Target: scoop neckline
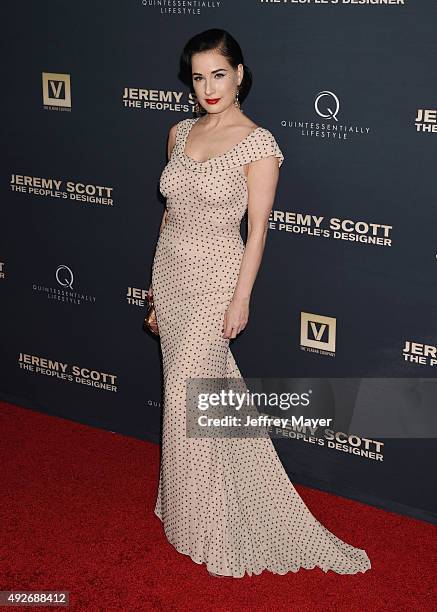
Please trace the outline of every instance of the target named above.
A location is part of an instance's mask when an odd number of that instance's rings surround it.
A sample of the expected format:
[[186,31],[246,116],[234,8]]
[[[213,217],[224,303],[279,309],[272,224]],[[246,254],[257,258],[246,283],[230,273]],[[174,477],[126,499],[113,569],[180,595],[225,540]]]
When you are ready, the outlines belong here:
[[196,160],[189,156],[185,152],[185,148],[188,137],[194,124],[201,118],[199,117],[196,118],[189,118],[192,122],[188,130],[186,130],[185,136],[183,140],[182,147],[182,153],[185,158],[196,164],[205,164],[213,160],[218,159],[226,155],[231,152],[237,147],[244,142],[258,130],[262,129],[260,125],[255,128],[246,136],[232,147],[226,151],[221,154],[211,157],[205,160],[201,161]]

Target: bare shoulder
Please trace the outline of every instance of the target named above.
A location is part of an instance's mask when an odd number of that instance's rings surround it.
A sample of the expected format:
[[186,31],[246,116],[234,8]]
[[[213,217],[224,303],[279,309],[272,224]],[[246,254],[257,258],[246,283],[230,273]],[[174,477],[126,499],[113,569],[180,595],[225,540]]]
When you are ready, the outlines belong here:
[[170,157],[176,142],[176,138],[178,126],[181,123],[179,122],[178,122],[170,127],[168,135],[167,150],[168,160]]
[[168,138],[170,143],[171,143],[173,146],[176,140],[176,135],[179,123],[179,122],[175,124],[174,124],[170,127],[169,132]]

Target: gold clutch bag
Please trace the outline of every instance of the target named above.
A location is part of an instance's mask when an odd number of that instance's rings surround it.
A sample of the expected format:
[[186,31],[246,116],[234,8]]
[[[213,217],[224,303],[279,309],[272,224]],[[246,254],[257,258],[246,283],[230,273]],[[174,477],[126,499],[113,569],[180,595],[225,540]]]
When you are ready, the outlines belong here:
[[144,329],[151,331],[155,335],[159,336],[159,332],[157,324],[156,314],[154,304],[153,297],[147,295],[148,303],[148,307],[146,316],[144,320]]

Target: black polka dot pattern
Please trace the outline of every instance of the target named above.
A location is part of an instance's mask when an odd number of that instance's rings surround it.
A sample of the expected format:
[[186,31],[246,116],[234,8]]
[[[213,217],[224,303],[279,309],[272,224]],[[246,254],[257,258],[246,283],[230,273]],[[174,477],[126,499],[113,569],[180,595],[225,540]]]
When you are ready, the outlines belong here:
[[341,574],[364,572],[372,566],[365,551],[343,542],[316,520],[299,495],[287,475],[270,438],[189,438],[186,434],[186,382],[188,378],[242,378],[229,346],[229,340],[222,337],[223,318],[237,281],[244,245],[240,233],[240,222],[247,208],[247,181],[241,165],[272,155],[282,164],[284,158],[272,134],[266,128],[258,127],[229,151],[205,161],[196,161],[185,154],[185,145],[189,131],[197,119],[188,118],[179,122],[175,144],[171,157],[160,178],[160,189],[167,201],[168,216],[158,240],[153,266],[152,281],[157,320],[159,326],[164,375],[162,455],[157,499],[154,512],[162,521],[167,539],[180,552],[217,574],[238,577],[260,573],[264,570],[279,574],[318,567]]

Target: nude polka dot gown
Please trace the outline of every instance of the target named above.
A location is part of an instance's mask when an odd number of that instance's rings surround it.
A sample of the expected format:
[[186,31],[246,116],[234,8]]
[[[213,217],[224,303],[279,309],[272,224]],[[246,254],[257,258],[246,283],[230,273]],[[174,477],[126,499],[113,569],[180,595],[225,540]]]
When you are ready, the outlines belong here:
[[210,572],[237,577],[262,573],[264,569],[279,574],[317,567],[343,574],[363,573],[371,567],[367,552],[343,542],[316,520],[291,483],[270,438],[192,438],[186,436],[186,382],[189,377],[242,378],[226,338],[222,337],[223,318],[237,281],[244,245],[240,232],[240,222],[247,208],[247,182],[241,166],[252,161],[274,155],[282,165],[284,157],[270,131],[260,126],[227,152],[201,163],[184,154],[188,132],[198,119],[187,118],[178,123],[175,147],[160,179],[160,191],[167,200],[168,217],[159,237],[153,264],[152,283],[163,361],[164,378],[162,451],[158,491],[154,512],[162,521],[167,539],[179,552],[189,556],[198,564],[205,563]]

